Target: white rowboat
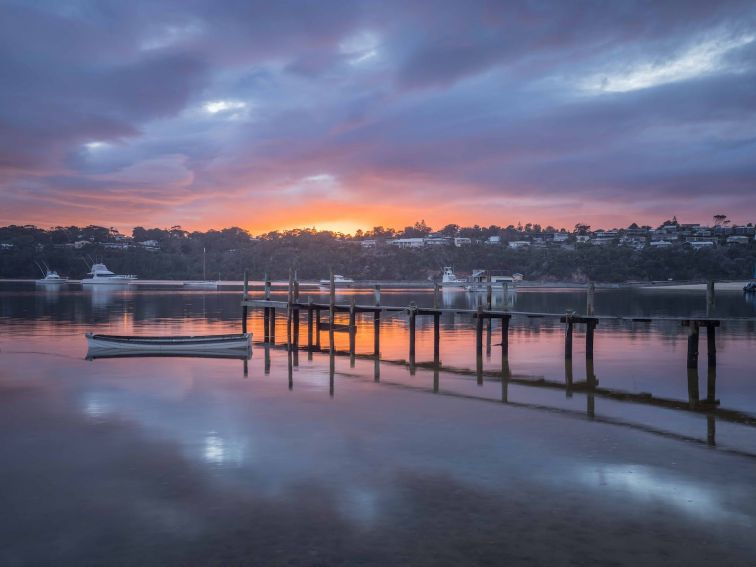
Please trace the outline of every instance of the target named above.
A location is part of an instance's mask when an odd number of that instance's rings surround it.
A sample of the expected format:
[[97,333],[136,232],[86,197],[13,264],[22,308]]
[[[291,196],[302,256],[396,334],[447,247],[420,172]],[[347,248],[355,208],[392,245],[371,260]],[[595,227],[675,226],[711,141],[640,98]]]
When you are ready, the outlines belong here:
[[86,333],[87,342],[89,349],[99,349],[146,352],[151,353],[174,353],[178,354],[200,350],[204,352],[235,350],[250,350],[252,333],[238,334],[194,336],[123,336]]

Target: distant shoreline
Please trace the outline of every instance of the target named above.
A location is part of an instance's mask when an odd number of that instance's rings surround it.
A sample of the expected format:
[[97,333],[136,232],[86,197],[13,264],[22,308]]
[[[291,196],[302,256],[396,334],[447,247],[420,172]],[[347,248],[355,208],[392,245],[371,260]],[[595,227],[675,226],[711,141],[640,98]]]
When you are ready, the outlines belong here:
[[[707,283],[703,281],[692,282],[686,281],[657,281],[653,282],[629,282],[615,283],[595,282],[596,289],[627,289],[634,288],[646,290],[679,291],[705,291]],[[433,282],[425,281],[364,280],[356,281],[354,285],[348,287],[338,286],[337,290],[371,288],[377,284],[386,289],[433,289]],[[533,290],[542,289],[586,289],[588,283],[564,282],[522,281],[517,284],[516,288]],[[182,287],[185,281],[189,282],[194,280],[164,280],[140,279],[125,285],[133,287]],[[741,291],[749,280],[738,280],[734,281],[715,281],[715,291]],[[221,288],[241,288],[244,283],[240,280],[219,281]],[[35,283],[37,279],[26,279],[0,278],[0,283]],[[304,280],[299,282],[301,286],[309,288],[314,287],[318,288],[322,287],[318,281],[308,281]],[[278,287],[286,286],[288,282],[284,280],[271,282],[273,286]],[[264,286],[264,281],[250,281],[249,285],[253,287],[260,287]],[[66,283],[78,286],[81,285],[80,280],[70,280]],[[458,286],[448,289],[462,290]],[[500,288],[494,285],[494,291]]]

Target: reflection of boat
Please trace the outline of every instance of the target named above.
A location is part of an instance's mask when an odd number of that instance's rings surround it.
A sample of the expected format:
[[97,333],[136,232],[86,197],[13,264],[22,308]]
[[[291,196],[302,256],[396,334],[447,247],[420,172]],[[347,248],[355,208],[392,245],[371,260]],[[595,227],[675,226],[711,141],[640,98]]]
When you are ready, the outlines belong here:
[[455,274],[452,267],[448,266],[443,268],[442,283],[442,287],[447,288],[451,288],[458,287],[463,288],[467,281],[465,278],[460,278],[457,276]]
[[178,351],[161,351],[133,349],[128,349],[101,347],[90,347],[87,352],[86,359],[90,360],[108,358],[164,357],[208,358],[248,360],[251,356],[251,347],[237,348],[229,348],[221,350],[208,350],[200,348],[189,349]]
[[47,264],[43,262],[44,269],[39,263],[37,266],[40,270],[43,273],[44,277],[35,281],[36,284],[45,285],[59,285],[67,283],[67,279],[60,276],[57,271],[51,270]]
[[242,350],[251,348],[251,333],[218,335],[188,336],[126,336],[86,333],[87,342],[90,349],[96,348],[115,349],[126,352],[133,351],[167,353],[175,353],[190,352],[199,350],[207,352],[221,352],[227,350]]
[[184,281],[183,287],[189,289],[204,289],[217,290],[219,286],[219,281],[198,280],[196,281]]
[[[353,279],[344,277],[343,275],[334,274],[333,279],[336,287],[348,287],[355,282]],[[330,287],[330,279],[323,279],[319,282],[322,287]]]
[[91,266],[89,274],[92,278],[86,278],[81,280],[81,285],[112,285],[130,283],[138,278],[134,275],[118,275],[107,269],[106,265],[101,263],[96,263]]
[[756,293],[756,281],[752,281],[750,282],[749,282],[744,286],[743,291],[747,293]]

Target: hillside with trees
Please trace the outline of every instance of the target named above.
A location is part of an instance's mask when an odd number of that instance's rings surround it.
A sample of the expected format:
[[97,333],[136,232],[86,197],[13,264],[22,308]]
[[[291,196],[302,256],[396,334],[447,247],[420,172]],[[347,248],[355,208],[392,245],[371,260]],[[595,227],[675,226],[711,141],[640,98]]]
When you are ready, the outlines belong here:
[[[130,235],[122,235],[116,230],[98,226],[62,227],[46,230],[32,226],[10,226],[0,228],[0,278],[29,278],[40,277],[35,262],[44,262],[67,277],[76,278],[84,276],[93,260],[103,261],[117,273],[132,273],[146,279],[198,279],[202,277],[203,249],[206,253],[208,278],[240,279],[245,269],[257,280],[267,271],[274,279],[287,277],[289,267],[297,270],[300,279],[319,279],[327,276],[329,268],[356,279],[385,280],[423,280],[439,276],[442,266],[452,265],[459,274],[478,268],[522,273],[529,280],[573,282],[622,282],[632,280],[653,280],[742,279],[751,277],[756,263],[756,248],[752,236],[746,245],[726,245],[724,240],[711,247],[700,249],[681,243],[663,247],[621,245],[621,238],[600,246],[579,242],[577,237],[590,232],[590,227],[578,224],[572,231],[532,225],[521,227],[464,227],[449,225],[436,232],[421,222],[400,231],[379,227],[367,232],[350,235],[306,229],[267,233],[254,237],[241,228],[188,232],[177,226],[167,229],[135,227]],[[394,238],[422,238],[431,236],[452,238],[451,245],[405,248],[390,244]],[[549,240],[541,246],[538,235],[561,233],[562,244],[556,245]],[[507,242],[533,242],[525,248],[511,248]],[[469,238],[469,245],[455,246],[453,238]],[[491,237],[502,238],[491,245]]]

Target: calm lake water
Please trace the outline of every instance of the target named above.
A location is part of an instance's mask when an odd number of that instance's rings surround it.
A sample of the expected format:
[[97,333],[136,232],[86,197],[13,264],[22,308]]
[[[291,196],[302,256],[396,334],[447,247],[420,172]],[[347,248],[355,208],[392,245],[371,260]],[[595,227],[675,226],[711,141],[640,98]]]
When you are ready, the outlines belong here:
[[[435,372],[422,364],[433,360],[433,319],[418,319],[417,367],[412,375],[407,365],[407,320],[402,315],[384,316],[380,336],[383,361],[301,352],[291,362],[285,350],[256,344],[247,365],[241,360],[173,358],[86,359],[85,331],[119,334],[200,334],[240,332],[240,293],[110,289],[35,289],[34,285],[0,284],[0,565],[712,565],[756,565],[756,324],[744,321],[724,322],[717,332],[717,377],[707,375],[705,331],[701,338],[700,372],[686,370],[687,333],[679,322],[631,323],[602,320],[596,331],[594,368],[599,390],[585,389],[584,329],[576,327],[572,390],[565,389],[564,330],[557,320],[513,317],[510,335],[510,382],[500,380],[499,322],[494,322],[483,382],[476,381],[473,322],[469,316],[447,314],[442,319],[441,361],[454,371]],[[597,315],[704,316],[705,293],[655,290],[597,290],[595,308]],[[494,305],[539,312],[585,311],[585,294],[578,290],[523,290],[508,298],[494,297]],[[754,301],[740,293],[718,293],[714,315],[729,318],[756,317]],[[383,289],[383,304],[431,306],[432,293]],[[721,417],[684,410],[693,396],[704,399],[713,385]],[[484,300],[483,295],[444,292],[444,307],[469,308]],[[372,315],[357,334],[357,353],[373,352]],[[249,323],[256,340],[262,336],[262,316],[252,312]],[[359,294],[358,303],[370,302],[373,292],[344,290],[339,299]],[[650,402],[648,397],[678,402],[679,409]],[[347,349],[347,335],[337,334],[337,349]],[[316,288],[302,293],[326,301]],[[286,325],[280,320],[276,335],[283,340]]]

